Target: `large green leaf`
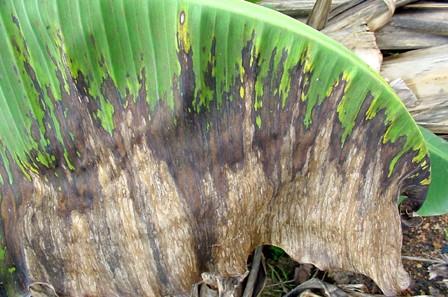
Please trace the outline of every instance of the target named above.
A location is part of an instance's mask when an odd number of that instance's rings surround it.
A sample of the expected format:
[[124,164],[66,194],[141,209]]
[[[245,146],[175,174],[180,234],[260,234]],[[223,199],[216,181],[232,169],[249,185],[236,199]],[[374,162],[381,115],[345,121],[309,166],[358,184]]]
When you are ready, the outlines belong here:
[[440,215],[448,213],[448,142],[427,130],[427,129],[420,127],[428,147],[431,164],[432,179],[425,202],[418,212],[419,215],[426,216]]
[[[255,110],[262,106],[263,85],[267,77],[285,69],[290,69],[303,58],[307,71],[313,70],[311,80],[320,79],[311,85],[308,92],[305,125],[311,125],[313,108],[331,91],[335,83],[342,77],[349,82],[350,87],[339,107],[339,117],[344,129],[341,142],[349,135],[364,98],[371,92],[375,99],[369,111],[371,118],[382,108],[386,111],[388,121],[394,124],[385,136],[385,142],[394,142],[401,136],[407,136],[402,152],[392,162],[391,169],[400,156],[409,149],[416,149],[421,146],[419,133],[415,132],[414,123],[390,89],[385,88],[381,79],[341,46],[291,19],[259,7],[248,7],[239,1],[218,1],[208,0],[186,1],[157,1],[137,0],[121,2],[93,1],[50,1],[43,3],[36,1],[5,1],[0,2],[3,22],[2,29],[2,69],[1,110],[4,123],[1,127],[3,160],[12,159],[26,175],[41,166],[50,167],[55,164],[55,157],[48,153],[49,139],[45,135],[50,129],[56,143],[64,150],[64,162],[68,169],[72,167],[64,139],[70,131],[62,131],[59,118],[67,115],[58,115],[57,102],[69,88],[67,81],[71,76],[75,79],[83,78],[88,85],[88,92],[96,102],[95,118],[109,134],[116,126],[113,120],[115,109],[112,102],[101,93],[101,84],[109,77],[119,89],[122,103],[126,103],[125,95],[136,96],[144,77],[147,103],[153,110],[159,101],[163,101],[174,110],[173,77],[179,76],[181,69],[177,58],[179,48],[196,53],[202,51],[206,54],[193,54],[193,67],[199,74],[195,74],[195,98],[190,109],[196,112],[207,109],[211,101],[215,100],[218,106],[222,104],[223,95],[230,90],[235,78],[244,74],[241,62],[241,50],[254,39],[253,52],[258,57],[259,68],[255,86],[256,94]],[[286,71],[282,71],[277,92],[285,106],[290,86],[290,74]],[[214,91],[207,83],[207,75],[216,80]],[[183,13],[186,23],[179,24],[179,10]],[[7,180],[13,181],[9,168]],[[214,59],[213,51],[222,58]],[[211,62],[212,73],[206,71]]]
[[355,270],[373,278],[388,295],[408,286],[408,279],[400,261],[401,235],[396,200],[400,192],[406,192],[420,206],[429,182],[427,151],[421,133],[399,99],[383,79],[342,46],[310,28],[278,13],[243,1],[231,0],[0,0],[0,182],[2,238],[1,245],[2,279],[14,293],[53,288],[62,295],[84,296],[93,295],[182,295],[207,271],[226,276],[243,274],[247,257],[257,244],[270,244],[281,247],[298,261],[312,262],[322,268]]

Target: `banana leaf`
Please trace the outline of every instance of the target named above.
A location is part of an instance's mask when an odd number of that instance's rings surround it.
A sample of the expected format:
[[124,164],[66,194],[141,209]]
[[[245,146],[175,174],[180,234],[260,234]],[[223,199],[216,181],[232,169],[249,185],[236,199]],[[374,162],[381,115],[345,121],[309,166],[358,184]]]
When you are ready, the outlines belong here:
[[422,216],[427,216],[442,215],[448,213],[448,142],[434,134],[427,129],[420,127],[428,147],[431,164],[432,179],[429,188],[426,199],[424,203],[417,213]]
[[218,287],[222,278],[243,278],[248,256],[261,243],[280,247],[298,262],[312,263],[322,269],[340,269],[360,272],[370,277],[390,296],[409,286],[409,278],[401,263],[401,228],[397,205],[398,194],[405,193],[417,208],[422,204],[430,181],[428,152],[421,132],[397,96],[383,79],[345,48],[316,31],[284,15],[244,1],[182,0],[0,0],[0,117],[1,279],[9,296],[177,296],[187,296],[193,284],[206,279]]

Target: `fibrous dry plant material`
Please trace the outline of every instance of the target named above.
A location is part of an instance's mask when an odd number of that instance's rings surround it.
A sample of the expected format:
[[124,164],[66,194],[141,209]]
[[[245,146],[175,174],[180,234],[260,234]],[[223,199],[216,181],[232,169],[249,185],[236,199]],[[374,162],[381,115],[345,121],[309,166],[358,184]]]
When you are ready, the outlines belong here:
[[416,101],[409,105],[407,105],[409,110],[413,115],[417,122],[435,132],[440,133],[448,134],[448,45],[443,45],[426,49],[416,50],[388,58],[383,64],[381,73],[384,77],[392,79],[401,78],[416,96]]

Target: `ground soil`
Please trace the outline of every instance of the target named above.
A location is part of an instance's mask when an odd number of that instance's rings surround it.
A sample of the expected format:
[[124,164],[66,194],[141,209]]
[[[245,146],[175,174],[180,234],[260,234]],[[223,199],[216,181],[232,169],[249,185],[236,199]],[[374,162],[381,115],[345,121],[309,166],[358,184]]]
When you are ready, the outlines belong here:
[[[403,246],[402,253],[404,256],[419,257],[427,259],[434,259],[441,258],[444,254],[448,255],[448,215],[443,216],[423,218],[415,227],[403,226]],[[423,295],[444,296],[448,296],[448,282],[443,282],[443,266],[440,272],[440,276],[430,281],[428,269],[431,263],[426,263],[422,261],[416,261],[403,259],[403,263],[413,280],[409,293],[412,295]],[[447,264],[445,268],[448,268],[448,262]]]

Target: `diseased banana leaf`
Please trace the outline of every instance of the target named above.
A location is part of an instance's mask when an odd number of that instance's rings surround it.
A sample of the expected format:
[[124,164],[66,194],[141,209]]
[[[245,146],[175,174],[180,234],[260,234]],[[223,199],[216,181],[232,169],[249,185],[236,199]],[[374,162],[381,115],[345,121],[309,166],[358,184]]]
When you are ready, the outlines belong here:
[[322,269],[343,269],[363,273],[374,279],[387,295],[393,295],[410,283],[401,263],[401,226],[396,204],[399,193],[405,193],[420,207],[429,183],[429,162],[423,137],[405,107],[385,82],[345,48],[316,31],[277,12],[242,1],[180,0],[0,0],[0,146],[1,246],[2,280],[12,297],[20,294],[78,296],[185,296],[201,276],[216,280],[244,275],[248,255],[260,244],[278,245],[297,261],[313,263]]
[[424,128],[420,127],[428,147],[431,164],[432,180],[428,191],[427,198],[423,206],[419,209],[418,214],[424,216],[429,216],[446,214],[448,211],[448,142]]

